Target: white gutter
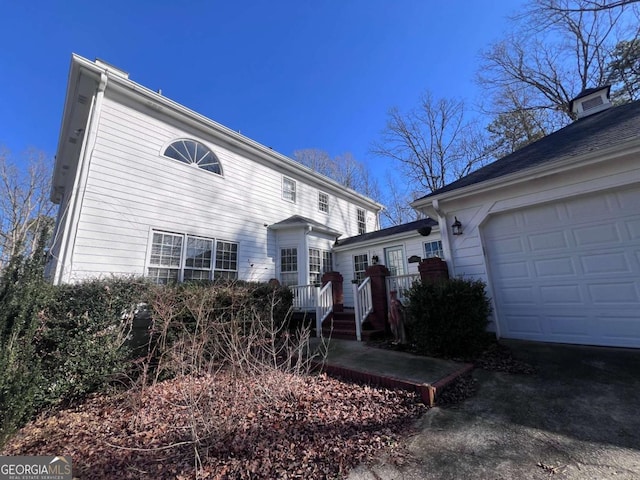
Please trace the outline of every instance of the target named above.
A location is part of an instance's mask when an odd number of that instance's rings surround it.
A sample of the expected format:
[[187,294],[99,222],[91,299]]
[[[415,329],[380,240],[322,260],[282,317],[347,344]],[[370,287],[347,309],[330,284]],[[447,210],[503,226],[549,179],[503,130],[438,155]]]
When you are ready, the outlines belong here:
[[[79,158],[74,184],[69,201],[68,215],[63,234],[61,240],[62,244],[53,281],[54,284],[59,284],[70,280],[73,262],[72,253],[74,249],[81,208],[84,197],[89,170],[90,162],[96,142],[98,126],[104,95],[109,78],[108,74],[103,72],[100,77],[100,81],[92,101],[87,126]],[[65,270],[68,262],[68,271]]]

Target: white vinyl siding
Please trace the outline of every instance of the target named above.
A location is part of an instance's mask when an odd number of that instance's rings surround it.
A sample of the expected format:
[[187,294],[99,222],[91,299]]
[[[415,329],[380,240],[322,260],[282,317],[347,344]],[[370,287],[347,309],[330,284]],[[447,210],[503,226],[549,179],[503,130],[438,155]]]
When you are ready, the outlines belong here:
[[[309,185],[292,174],[288,177],[296,181],[296,203],[282,201],[282,171],[266,161],[243,155],[240,150],[226,147],[205,131],[187,127],[179,128],[176,120],[162,121],[163,114],[142,105],[132,106],[130,100],[108,89],[104,100],[95,147],[90,158],[87,182],[76,231],[72,233],[73,243],[64,268],[63,283],[98,276],[147,274],[150,228],[166,232],[187,232],[195,237],[227,240],[241,246],[243,259],[236,264],[238,279],[266,281],[277,276],[278,245],[267,227],[294,215],[301,215],[324,224],[347,237],[357,233],[353,219],[357,205],[337,191],[329,190],[333,214],[329,216],[318,210],[318,184]],[[224,169],[224,177],[196,168],[188,168],[161,155],[162,149],[176,138],[193,138],[212,148]],[[61,246],[56,245],[53,251],[58,252]]]

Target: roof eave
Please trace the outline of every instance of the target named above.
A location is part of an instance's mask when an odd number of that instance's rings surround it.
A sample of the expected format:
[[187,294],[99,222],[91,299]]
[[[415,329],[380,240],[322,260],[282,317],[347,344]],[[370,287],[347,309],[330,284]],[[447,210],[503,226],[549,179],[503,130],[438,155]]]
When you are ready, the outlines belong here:
[[[185,117],[189,119],[197,126],[206,128],[207,133],[244,149],[251,151],[265,160],[276,165],[286,171],[322,185],[322,187],[347,196],[352,200],[377,212],[382,211],[383,205],[318,173],[311,169],[267,147],[168,98],[121,75],[111,74],[107,71],[109,79],[108,89],[116,86],[133,98],[150,100],[159,105],[166,107],[165,113],[182,121]],[[86,59],[74,54],[72,63],[94,71],[98,73],[104,73],[105,69]]]
[[[357,248],[373,246],[388,241],[398,241],[407,239],[416,236],[418,233],[417,229],[398,233],[382,237],[378,237],[371,239],[355,242],[345,245],[334,245],[333,249],[336,251],[345,251]],[[439,233],[439,228],[437,224],[432,227],[432,233]]]
[[624,154],[640,152],[640,136],[631,141],[605,149],[594,151],[587,154],[567,158],[526,169],[513,173],[438,194],[427,196],[413,201],[410,205],[416,209],[429,208],[434,201],[442,202],[453,198],[460,199],[482,193],[529,181],[533,178],[540,178],[559,173],[576,168],[606,161]]

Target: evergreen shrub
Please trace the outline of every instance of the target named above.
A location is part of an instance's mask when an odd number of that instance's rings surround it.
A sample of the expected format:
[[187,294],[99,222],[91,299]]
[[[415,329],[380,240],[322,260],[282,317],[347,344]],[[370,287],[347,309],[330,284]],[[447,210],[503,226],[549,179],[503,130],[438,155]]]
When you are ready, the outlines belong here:
[[473,358],[486,346],[486,329],[491,311],[490,302],[486,295],[486,285],[480,280],[456,278],[442,281],[416,281],[408,293],[407,329],[410,340],[422,354],[463,358]]

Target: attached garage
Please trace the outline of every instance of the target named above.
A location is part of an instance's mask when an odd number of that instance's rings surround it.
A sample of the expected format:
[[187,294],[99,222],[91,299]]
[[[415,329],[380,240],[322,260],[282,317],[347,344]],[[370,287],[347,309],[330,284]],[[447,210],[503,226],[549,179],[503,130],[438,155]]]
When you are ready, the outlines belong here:
[[545,204],[489,217],[481,230],[486,248],[486,255],[501,337],[555,342],[613,346],[640,347],[640,186]]
[[494,307],[490,328],[499,337],[537,341],[640,348],[640,101],[613,107],[609,100],[609,88],[585,91],[571,104],[578,119],[565,127],[450,184],[414,202],[413,207],[438,220],[445,255],[451,276],[481,279],[485,282]]

